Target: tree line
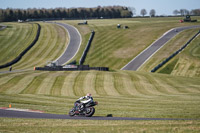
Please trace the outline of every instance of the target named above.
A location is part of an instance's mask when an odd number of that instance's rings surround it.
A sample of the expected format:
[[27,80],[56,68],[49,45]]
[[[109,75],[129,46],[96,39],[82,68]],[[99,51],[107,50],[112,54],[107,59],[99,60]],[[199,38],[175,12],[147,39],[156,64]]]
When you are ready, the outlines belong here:
[[173,11],[174,16],[175,15],[179,15],[183,16],[188,15],[200,16],[200,9],[194,9],[190,11],[186,9],[182,9],[178,10],[177,9]]
[[20,9],[6,8],[8,9],[0,9],[0,22],[4,22],[21,20],[34,19],[80,19],[99,18],[127,18],[132,17],[132,11],[130,11],[127,7],[117,6],[111,6],[103,7],[97,6],[99,7],[91,8],[61,8],[47,9],[43,8],[39,9],[36,8]]

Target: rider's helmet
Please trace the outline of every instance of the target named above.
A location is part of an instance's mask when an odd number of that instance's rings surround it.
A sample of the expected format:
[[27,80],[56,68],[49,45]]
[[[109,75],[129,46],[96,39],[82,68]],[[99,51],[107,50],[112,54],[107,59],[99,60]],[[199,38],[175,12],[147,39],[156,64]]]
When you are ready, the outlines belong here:
[[85,96],[87,96],[91,97],[91,94],[89,93]]

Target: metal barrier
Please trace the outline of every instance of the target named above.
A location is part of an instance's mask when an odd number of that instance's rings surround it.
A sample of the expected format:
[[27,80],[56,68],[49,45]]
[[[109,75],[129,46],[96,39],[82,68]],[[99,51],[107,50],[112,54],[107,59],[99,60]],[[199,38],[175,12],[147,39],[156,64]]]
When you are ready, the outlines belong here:
[[89,39],[86,47],[79,62],[79,63],[81,66],[84,62],[90,47],[92,41],[94,37],[95,33],[96,32],[92,31]]

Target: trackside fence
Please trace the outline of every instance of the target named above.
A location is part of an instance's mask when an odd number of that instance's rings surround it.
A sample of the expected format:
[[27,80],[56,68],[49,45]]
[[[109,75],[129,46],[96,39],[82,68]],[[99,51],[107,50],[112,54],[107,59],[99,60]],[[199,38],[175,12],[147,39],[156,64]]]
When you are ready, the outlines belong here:
[[92,31],[89,39],[86,47],[79,62],[79,63],[81,66],[84,62],[90,47],[92,41],[94,37],[95,33],[96,32]]
[[186,48],[193,39],[197,37],[195,36],[198,36],[200,33],[200,29],[199,32],[194,35],[189,41],[178,50],[172,54],[172,55],[167,58],[162,62],[156,66],[156,67],[151,70],[151,72],[155,72],[161,67],[174,57]]
[[91,70],[104,71],[109,71],[109,68],[107,67],[89,67],[89,65],[78,65],[77,67],[71,68],[64,68],[61,66],[51,67],[47,66],[43,67],[35,67],[35,70],[48,71],[87,71]]
[[35,44],[37,42],[40,35],[41,26],[37,23],[36,23],[38,26],[37,33],[35,38],[29,46],[16,57],[16,58],[9,62],[5,64],[1,65],[0,64],[0,69],[3,68],[9,67],[10,66],[16,63],[30,50]]

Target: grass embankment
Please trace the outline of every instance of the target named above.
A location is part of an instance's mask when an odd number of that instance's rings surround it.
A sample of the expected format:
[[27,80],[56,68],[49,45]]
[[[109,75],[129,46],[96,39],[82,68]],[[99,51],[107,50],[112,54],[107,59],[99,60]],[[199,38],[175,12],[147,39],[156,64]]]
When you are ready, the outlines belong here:
[[[67,46],[68,42],[67,33],[65,29],[59,26],[54,24],[44,23],[39,23],[41,26],[41,31],[40,36],[37,42],[34,47],[31,48],[26,54],[17,64],[13,65],[13,69],[33,69],[34,66],[42,66],[46,65],[47,61],[52,61],[59,57],[64,51]],[[11,39],[9,35],[7,39],[11,40],[14,43],[12,44],[18,44],[17,46],[15,47],[21,47],[25,49],[27,47],[19,45],[18,43],[21,41],[17,40]],[[18,32],[18,31],[9,30],[9,28],[8,27],[8,32],[12,32],[14,34],[18,33],[21,38],[20,33],[24,31],[21,31],[19,34]],[[5,53],[2,53],[2,59],[4,56],[4,60],[5,59],[7,52],[3,52]],[[6,42],[6,38],[2,38],[4,42],[5,40]],[[19,26],[23,26],[24,25],[20,23]],[[13,25],[17,25],[19,24],[13,23]],[[1,42],[0,44],[5,44]],[[23,34],[24,36],[27,34]],[[12,49],[13,47],[9,48]],[[11,54],[13,54],[12,51]],[[35,37],[34,35],[33,38]]]
[[8,62],[9,62],[18,56],[24,49],[30,45],[30,44],[34,39],[36,35],[37,29],[38,28],[36,24],[28,23],[5,23],[6,26],[7,24],[7,28],[1,31],[0,32],[0,48],[1,46],[0,53],[0,65],[2,65]]
[[[199,119],[200,115],[199,111],[200,107],[200,85],[199,78],[192,78],[178,77],[159,74],[145,74],[141,72],[118,71],[116,72],[98,72],[94,71],[86,72],[50,72],[30,71],[29,72],[2,74],[0,76],[0,107],[7,107],[10,103],[14,109],[15,108],[42,110],[48,113],[65,114],[67,115],[69,110],[71,109],[75,100],[89,92],[93,94],[95,100],[99,102],[99,104],[96,108],[95,116],[106,116],[107,114],[111,114],[115,117],[127,117],[160,118],[184,118]],[[28,131],[39,132],[84,132],[82,131],[91,132],[140,132],[144,131],[153,132],[196,132],[200,131],[199,126],[199,120],[175,121],[93,121],[87,120],[83,121],[79,120],[52,120],[30,119],[4,118],[0,118],[0,131],[5,132],[5,131],[24,132]],[[32,131],[31,128],[35,128]]]
[[52,133],[59,133],[63,132],[76,133],[86,133],[84,132],[91,133],[142,133],[146,132],[151,133],[155,133],[160,132],[158,133],[175,132],[187,133],[189,132],[198,133],[200,129],[200,121],[96,121],[88,120],[90,121],[80,120],[56,120],[34,119],[11,119],[0,118],[0,132],[26,132],[33,133],[38,132],[47,133],[51,132]]
[[[200,36],[197,36],[185,49],[171,60],[156,72],[180,76],[199,77],[200,75],[199,70],[200,72],[200,56],[199,51],[200,45],[199,40],[200,42]],[[152,57],[152,58],[141,67],[140,71],[151,71],[154,67],[160,63],[172,54],[179,49],[191,38],[199,31],[196,29],[191,29],[193,30],[188,30],[184,31],[178,35],[170,41],[153,56]]]
[[[110,113],[115,117],[137,117],[160,118],[183,118],[200,119],[200,86],[199,77],[190,78],[159,74],[146,73],[142,72],[121,71],[101,72],[96,71],[82,72],[52,72],[28,71],[26,72],[0,74],[0,106],[6,107],[10,104],[15,108],[22,108],[40,110],[50,113],[63,114],[67,114],[76,99],[84,95],[88,92],[92,93],[94,97],[100,104],[96,107],[96,116],[105,116]],[[101,20],[93,20],[89,21],[89,25],[79,26],[76,24],[80,21],[61,21],[61,22],[76,25],[81,32],[84,45],[81,46],[81,51],[83,51],[90,35],[90,30],[94,29],[96,33],[90,50],[86,59],[86,64],[93,66],[107,66],[113,69],[119,69],[127,63],[142,50],[145,48],[169,29],[179,26],[190,25],[190,23],[178,24],[178,18],[146,18],[144,19],[123,19]],[[0,131],[5,132],[13,131],[14,132],[98,132],[141,132],[145,131],[154,132],[199,132],[199,120],[177,121],[90,121],[68,120],[15,119],[1,118]],[[14,68],[20,69],[31,68],[34,66],[43,66],[48,60],[52,60],[58,57],[62,52],[64,45],[64,41],[61,35],[66,34],[65,30],[58,26],[52,24],[40,23],[42,27],[41,31],[41,35],[37,43]],[[131,29],[115,29],[118,23],[124,25],[128,25]],[[53,50],[58,44],[62,44],[59,51]],[[73,59],[80,59],[82,52]],[[59,39],[62,43],[57,43]]]
[[79,97],[84,95],[88,92],[92,93],[96,101],[99,101],[99,105],[97,109],[96,115],[105,116],[108,114],[113,114],[114,116],[127,117],[138,117],[161,118],[200,118],[199,108],[200,110],[200,91],[199,87],[200,85],[199,78],[190,78],[178,77],[156,74],[147,74],[132,72],[121,71],[117,72],[98,72],[94,71],[88,72],[31,72],[1,74],[0,81],[0,106],[8,106],[9,102],[13,104],[13,107],[24,108],[37,109],[52,113],[56,113],[67,114],[68,110],[73,106],[73,102]]
[[[95,31],[95,36],[85,62],[84,64],[88,64],[91,66],[103,66],[108,67],[112,69],[120,69],[147,47],[164,33],[170,29],[177,27],[192,25],[198,24],[200,23],[179,23],[179,18],[135,18],[131,19],[119,19],[97,20],[89,20],[87,25],[76,25],[81,20],[75,21],[63,21],[61,22],[69,23],[77,27],[84,39],[85,36],[85,43],[83,40],[83,44],[86,45],[90,34],[90,31],[93,30]],[[122,24],[122,27],[126,25],[130,28],[128,29],[122,29],[124,28],[118,29],[116,28],[117,24]],[[80,55],[73,59],[80,60]],[[85,47],[86,46],[82,47],[82,52]]]

